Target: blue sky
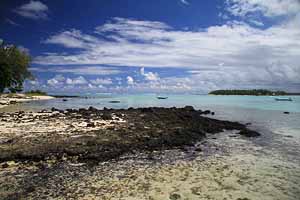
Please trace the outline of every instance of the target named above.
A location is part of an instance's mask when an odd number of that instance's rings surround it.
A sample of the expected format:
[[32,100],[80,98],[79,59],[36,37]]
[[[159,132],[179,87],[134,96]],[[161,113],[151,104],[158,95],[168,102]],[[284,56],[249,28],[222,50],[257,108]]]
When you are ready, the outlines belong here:
[[291,91],[300,91],[300,4],[299,0],[167,0],[96,0],[82,1],[78,0],[24,1],[2,0],[0,8],[0,38],[9,43],[15,44],[21,49],[30,53],[33,58],[31,69],[37,79],[33,81],[26,81],[25,89],[40,89],[54,93],[114,92],[119,93],[146,92],[195,93],[205,93],[211,90],[234,88],[260,88],[281,89]]

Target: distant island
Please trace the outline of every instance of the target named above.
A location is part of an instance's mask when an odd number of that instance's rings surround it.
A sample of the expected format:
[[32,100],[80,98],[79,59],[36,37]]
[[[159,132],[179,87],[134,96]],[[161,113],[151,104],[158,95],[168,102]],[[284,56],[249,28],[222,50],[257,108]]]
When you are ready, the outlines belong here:
[[263,96],[275,96],[292,95],[300,95],[300,93],[288,93],[284,91],[274,91],[263,89],[253,89],[251,90],[217,90],[209,92],[209,94],[214,95],[246,95]]

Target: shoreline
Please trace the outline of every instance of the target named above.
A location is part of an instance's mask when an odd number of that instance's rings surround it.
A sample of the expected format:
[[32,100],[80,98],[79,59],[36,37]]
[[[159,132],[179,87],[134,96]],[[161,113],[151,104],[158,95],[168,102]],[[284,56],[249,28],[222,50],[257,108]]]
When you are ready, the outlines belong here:
[[56,97],[45,95],[33,95],[17,94],[11,95],[5,94],[1,94],[0,97],[0,109],[10,105],[20,103],[32,101],[41,100],[48,100],[53,99]]

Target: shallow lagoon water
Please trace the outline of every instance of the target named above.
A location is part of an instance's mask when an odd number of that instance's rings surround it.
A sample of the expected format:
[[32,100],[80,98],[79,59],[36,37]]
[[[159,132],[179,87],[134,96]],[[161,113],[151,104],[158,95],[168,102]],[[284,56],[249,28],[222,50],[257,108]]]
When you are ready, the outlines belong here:
[[[90,96],[87,98],[76,98],[68,99],[69,101],[62,102],[62,99],[55,99],[47,101],[38,101],[29,103],[28,105],[34,108],[54,107],[63,108],[73,108],[93,106],[99,108],[107,107],[108,108],[118,108],[141,107],[157,106],[166,107],[173,107],[171,106],[181,107],[187,105],[191,105],[197,108],[220,106],[227,107],[232,107],[253,109],[266,110],[281,111],[296,112],[300,112],[300,96],[290,96],[294,101],[275,101],[275,97],[269,96],[225,96],[203,95],[168,95],[168,99],[157,99],[156,95],[150,94],[141,94],[139,95],[98,95]],[[117,100],[121,103],[109,103],[113,100]]]

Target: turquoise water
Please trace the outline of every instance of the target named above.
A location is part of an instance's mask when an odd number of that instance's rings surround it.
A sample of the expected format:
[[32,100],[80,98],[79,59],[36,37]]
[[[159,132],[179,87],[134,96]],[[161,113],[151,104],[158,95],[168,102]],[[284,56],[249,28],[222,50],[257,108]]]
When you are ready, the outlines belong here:
[[[246,108],[250,108],[264,110],[275,110],[279,111],[300,112],[300,96],[292,96],[293,101],[289,102],[277,101],[274,100],[274,97],[264,96],[223,96],[201,95],[174,95],[168,96],[169,98],[165,100],[159,100],[155,98],[155,95],[130,95],[128,96],[117,96],[113,98],[116,99],[121,100],[121,107],[133,107],[156,106],[161,106],[165,107],[174,106],[181,107],[187,105],[191,105],[195,107],[200,109],[204,106],[224,106]],[[106,105],[109,107],[115,107],[110,105]]]
[[[62,99],[56,99],[44,101],[31,101],[33,102],[18,105],[14,105],[6,108],[2,111],[23,110],[34,110],[49,109],[53,107],[61,109],[72,108],[87,108],[91,106],[101,109],[105,107],[110,108],[149,107],[153,106],[162,107],[183,107],[187,105],[191,105],[198,109],[206,110],[207,109],[214,111],[217,115],[209,117],[212,117],[225,120],[238,121],[244,123],[251,123],[257,127],[263,128],[278,134],[298,136],[300,137],[300,96],[290,96],[294,101],[275,101],[275,97],[263,96],[223,96],[201,95],[168,95],[168,99],[162,100],[157,99],[155,94],[131,95],[106,95],[101,94],[87,98],[71,98],[66,101],[62,101]],[[117,100],[121,103],[109,103],[113,100]],[[290,112],[290,114],[285,114],[282,112]]]
[[[201,95],[168,95],[168,99],[162,100],[157,99],[156,95],[148,94],[142,95],[104,95],[94,96],[87,99],[83,98],[79,98],[69,99],[69,101],[64,102],[60,99],[53,100],[40,102],[34,102],[30,103],[30,106],[37,107],[42,107],[73,108],[93,106],[99,108],[107,107],[108,108],[118,108],[141,107],[157,106],[166,107],[170,107],[174,106],[178,107],[182,107],[186,105],[191,105],[199,109],[206,107],[218,106],[229,107],[245,108],[249,109],[270,110],[277,111],[300,112],[300,96],[290,96],[294,100],[290,102],[286,101],[275,101],[274,97],[264,96],[223,96]],[[111,100],[119,100],[121,103],[110,103]]]

